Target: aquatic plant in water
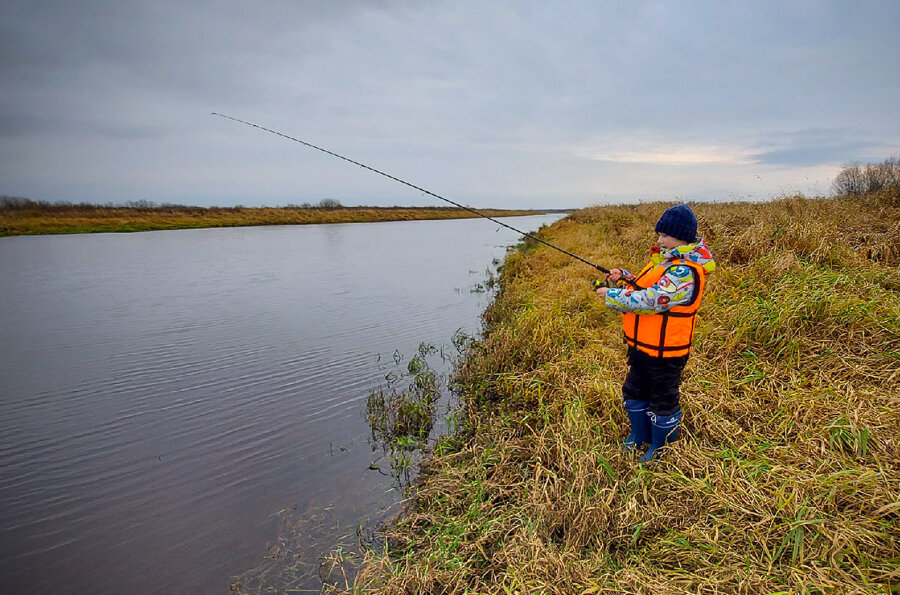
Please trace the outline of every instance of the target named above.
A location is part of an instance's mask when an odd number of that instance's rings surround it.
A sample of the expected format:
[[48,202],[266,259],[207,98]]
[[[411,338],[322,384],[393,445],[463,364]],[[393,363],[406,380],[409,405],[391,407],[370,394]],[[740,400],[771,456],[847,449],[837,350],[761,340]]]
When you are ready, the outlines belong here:
[[[376,388],[367,397],[366,419],[372,430],[373,450],[381,446],[388,458],[392,477],[409,486],[411,475],[412,455],[427,445],[428,438],[435,424],[436,404],[441,395],[445,379],[432,368],[427,359],[439,352],[433,344],[420,343],[417,353],[409,360],[404,373],[391,372],[385,376],[389,386]],[[397,385],[406,379],[410,380],[404,390],[398,390]],[[376,462],[370,468],[380,470]],[[402,358],[395,357],[395,362],[399,362]]]

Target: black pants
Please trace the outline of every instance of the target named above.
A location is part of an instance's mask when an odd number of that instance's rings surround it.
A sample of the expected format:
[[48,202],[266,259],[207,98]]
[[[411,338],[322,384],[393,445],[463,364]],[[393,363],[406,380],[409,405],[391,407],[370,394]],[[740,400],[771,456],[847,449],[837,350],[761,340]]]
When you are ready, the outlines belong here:
[[680,409],[679,398],[679,387],[681,379],[681,374],[688,360],[688,356],[665,358],[653,357],[641,351],[628,346],[627,362],[630,367],[623,388],[623,398],[649,402],[649,411],[655,414],[664,416],[671,415]]

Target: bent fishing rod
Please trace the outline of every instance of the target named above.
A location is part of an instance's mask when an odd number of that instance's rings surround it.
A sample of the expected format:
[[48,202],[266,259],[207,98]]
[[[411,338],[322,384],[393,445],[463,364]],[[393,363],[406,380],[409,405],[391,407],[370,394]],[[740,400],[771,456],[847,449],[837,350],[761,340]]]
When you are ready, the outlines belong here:
[[[534,235],[524,232],[496,219],[484,214],[399,178],[354,160],[339,154],[299,139],[266,127],[221,113],[214,112],[210,115],[221,117],[279,136],[340,159],[405,185],[416,190],[484,218],[504,227],[556,250],[586,264],[607,275],[611,273],[609,269],[593,263],[573,253],[552,244]],[[598,286],[595,281],[594,286]]]

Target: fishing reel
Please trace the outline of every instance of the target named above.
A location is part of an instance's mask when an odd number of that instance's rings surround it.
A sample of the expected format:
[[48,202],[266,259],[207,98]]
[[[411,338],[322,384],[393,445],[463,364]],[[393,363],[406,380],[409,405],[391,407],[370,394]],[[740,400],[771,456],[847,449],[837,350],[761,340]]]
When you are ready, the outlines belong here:
[[622,277],[616,282],[611,282],[608,276],[606,279],[596,279],[591,282],[592,289],[595,291],[601,287],[614,288],[623,288],[628,289],[641,290],[642,288],[633,280]]

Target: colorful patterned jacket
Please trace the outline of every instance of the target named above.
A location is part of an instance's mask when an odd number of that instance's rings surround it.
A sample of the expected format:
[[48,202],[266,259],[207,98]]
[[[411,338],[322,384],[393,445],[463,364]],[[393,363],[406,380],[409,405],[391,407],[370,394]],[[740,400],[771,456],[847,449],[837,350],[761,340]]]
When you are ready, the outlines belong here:
[[[692,302],[697,281],[694,277],[694,271],[688,266],[674,265],[669,267],[659,280],[651,287],[641,290],[632,290],[626,281],[635,281],[635,275],[623,269],[623,279],[618,281],[615,288],[611,288],[606,295],[606,306],[617,311],[648,315],[664,312],[674,307]],[[715,269],[716,264],[703,238],[694,243],[659,252],[652,253],[650,264],[657,265],[670,261],[682,259],[696,263],[709,273]]]

